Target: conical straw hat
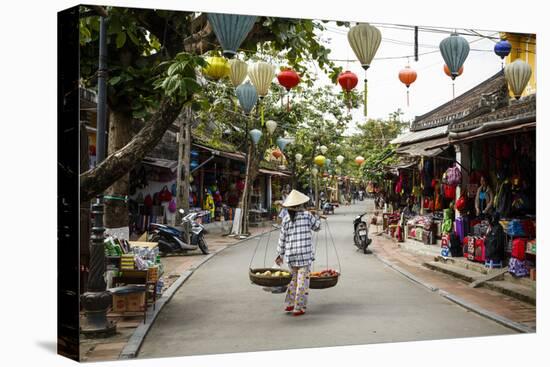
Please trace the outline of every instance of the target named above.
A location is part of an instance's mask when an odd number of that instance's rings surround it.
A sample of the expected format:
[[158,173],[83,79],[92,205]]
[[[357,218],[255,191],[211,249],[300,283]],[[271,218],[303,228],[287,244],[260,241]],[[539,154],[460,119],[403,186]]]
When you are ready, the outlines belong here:
[[308,196],[298,191],[293,189],[286,199],[283,204],[283,207],[292,207],[300,205],[308,202],[310,199]]

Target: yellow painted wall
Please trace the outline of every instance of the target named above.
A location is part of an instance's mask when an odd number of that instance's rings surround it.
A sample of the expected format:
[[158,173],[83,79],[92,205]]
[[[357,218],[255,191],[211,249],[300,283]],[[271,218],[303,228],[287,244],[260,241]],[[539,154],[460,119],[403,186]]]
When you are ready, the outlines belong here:
[[[510,54],[505,58],[505,63],[508,64],[519,58],[528,63],[532,69],[532,74],[530,80],[523,93],[522,96],[525,96],[536,93],[536,34],[524,34],[504,33],[507,40],[511,43],[512,47]],[[509,96],[513,96],[511,92]]]

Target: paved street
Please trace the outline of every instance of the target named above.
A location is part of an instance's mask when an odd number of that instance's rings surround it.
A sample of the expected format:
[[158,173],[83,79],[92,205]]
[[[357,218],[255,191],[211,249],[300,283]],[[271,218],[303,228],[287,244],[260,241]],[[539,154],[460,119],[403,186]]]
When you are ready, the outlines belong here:
[[[254,239],[226,249],[199,268],[164,308],[146,338],[140,351],[139,358],[160,357],[332,346],[494,335],[515,333],[514,331],[470,312],[414,283],[388,267],[371,255],[364,255],[353,246],[352,233],[352,221],[355,214],[366,208],[366,201],[349,207],[337,207],[335,215],[329,216],[329,225],[334,236],[341,263],[342,276],[337,286],[327,290],[310,290],[310,301],[306,315],[296,318],[283,312],[284,294],[270,294],[248,280],[248,266],[257,243]],[[325,246],[321,230],[316,268],[322,268],[326,261]],[[267,267],[273,262],[278,233],[273,231],[267,257]],[[262,266],[265,244],[258,249],[253,265]],[[338,267],[334,252],[328,251],[329,266]]]

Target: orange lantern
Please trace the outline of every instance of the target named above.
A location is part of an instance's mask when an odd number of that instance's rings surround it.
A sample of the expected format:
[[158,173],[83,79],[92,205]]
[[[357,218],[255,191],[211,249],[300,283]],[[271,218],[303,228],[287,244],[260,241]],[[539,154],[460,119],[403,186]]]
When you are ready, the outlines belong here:
[[275,158],[279,158],[284,154],[279,150],[281,149],[277,149],[273,151],[272,150],[272,154]]
[[417,77],[417,73],[413,69],[412,70],[408,64],[406,67],[399,72],[399,78],[402,83],[406,85],[407,89],[407,106],[409,106],[409,88],[411,84],[415,81]]
[[359,165],[360,165],[365,161],[364,157],[360,156],[358,156],[355,158],[355,162]]
[[[445,63],[444,66],[444,71],[447,76],[452,77],[451,73],[447,65]],[[464,68],[465,67],[461,66],[458,71],[458,76],[460,76],[463,72]]]

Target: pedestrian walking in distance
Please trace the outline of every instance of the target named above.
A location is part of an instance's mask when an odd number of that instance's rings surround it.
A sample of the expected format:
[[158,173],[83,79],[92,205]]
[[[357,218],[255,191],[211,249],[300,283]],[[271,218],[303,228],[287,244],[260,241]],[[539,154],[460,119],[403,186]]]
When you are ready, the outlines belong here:
[[291,271],[292,279],[288,287],[285,302],[285,312],[293,312],[294,316],[304,315],[308,298],[311,265],[314,260],[314,250],[312,240],[312,231],[319,231],[320,227],[320,218],[326,218],[322,216],[318,217],[305,210],[304,206],[309,200],[308,196],[296,190],[292,190],[284,202],[283,207],[287,208],[288,214],[283,218],[277,250],[278,255],[275,261],[277,265],[281,265],[285,261],[288,265]]

